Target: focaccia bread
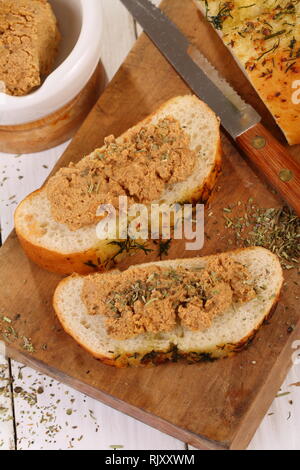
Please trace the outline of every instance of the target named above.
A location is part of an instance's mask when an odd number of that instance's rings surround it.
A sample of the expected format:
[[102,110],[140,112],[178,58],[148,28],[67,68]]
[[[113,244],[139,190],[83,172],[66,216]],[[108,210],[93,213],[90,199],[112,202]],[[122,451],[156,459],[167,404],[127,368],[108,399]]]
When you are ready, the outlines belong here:
[[272,114],[291,145],[300,143],[300,104],[296,98],[297,88],[297,83],[300,79],[300,25],[299,21],[300,9],[300,0],[284,0],[280,2],[272,0],[259,0],[255,2],[248,2],[244,0],[236,0],[228,2],[221,2],[217,0],[196,0],[197,5],[222,38],[223,42],[229,49]]
[[61,169],[39,190],[26,197],[15,211],[15,226],[20,241],[27,255],[36,263],[47,270],[66,274],[76,273],[83,274],[98,271],[103,271],[111,260],[118,261],[122,255],[132,252],[130,243],[125,251],[111,238],[99,239],[96,232],[97,222],[96,211],[100,204],[111,204],[118,207],[118,196],[127,196],[129,205],[133,201],[148,205],[152,203],[165,203],[169,205],[185,202],[207,201],[212,191],[221,167],[221,151],[219,121],[207,105],[194,96],[188,95],[173,98],[160,107],[157,111],[116,139],[112,136],[106,139],[104,147],[96,150],[76,164]]

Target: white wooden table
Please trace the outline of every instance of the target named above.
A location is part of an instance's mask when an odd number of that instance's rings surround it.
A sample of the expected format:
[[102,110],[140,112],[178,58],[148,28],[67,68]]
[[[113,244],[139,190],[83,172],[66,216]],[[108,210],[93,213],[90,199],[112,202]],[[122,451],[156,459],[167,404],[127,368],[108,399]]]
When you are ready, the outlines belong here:
[[[186,449],[187,445],[77,392],[14,361],[6,360],[0,350],[0,450],[9,449],[111,449],[115,447],[130,450],[146,449],[151,450],[161,450]],[[4,241],[13,227],[13,213],[18,202],[31,192],[40,186],[67,145],[67,143],[56,148],[35,155],[17,156],[0,154],[0,219],[2,230],[2,240]],[[293,367],[248,449],[284,449],[300,450],[300,364]],[[102,59],[109,78],[113,76],[132,46],[140,30],[118,0],[98,0],[103,4],[104,30],[102,45]]]

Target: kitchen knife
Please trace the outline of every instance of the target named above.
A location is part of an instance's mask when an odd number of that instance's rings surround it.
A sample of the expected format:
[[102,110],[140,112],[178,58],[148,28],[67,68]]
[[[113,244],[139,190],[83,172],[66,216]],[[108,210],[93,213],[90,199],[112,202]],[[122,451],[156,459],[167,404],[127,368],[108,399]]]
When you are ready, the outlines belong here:
[[223,128],[228,132],[251,162],[267,180],[300,215],[300,167],[284,146],[280,144],[262,124],[260,115],[249,105],[245,103],[236,92],[197,49],[193,59],[190,53],[191,48],[195,49],[188,40],[162,11],[156,7],[148,0],[121,0],[124,5],[141,26],[150,38],[189,86],[196,95],[210,106],[220,118]]

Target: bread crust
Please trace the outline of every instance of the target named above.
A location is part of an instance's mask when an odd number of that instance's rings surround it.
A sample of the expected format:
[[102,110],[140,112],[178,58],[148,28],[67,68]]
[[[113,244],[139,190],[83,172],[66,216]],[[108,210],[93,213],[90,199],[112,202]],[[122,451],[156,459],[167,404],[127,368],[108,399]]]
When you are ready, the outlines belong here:
[[[87,347],[74,333],[67,325],[62,316],[58,304],[58,300],[61,288],[63,289],[64,284],[68,282],[69,277],[62,280],[56,288],[53,298],[53,304],[54,310],[65,332],[73,338],[79,345],[96,359],[107,365],[119,368],[134,367],[147,367],[156,366],[168,362],[177,362],[182,359],[190,363],[209,362],[230,357],[235,355],[245,349],[251,344],[262,325],[270,319],[275,312],[280,296],[281,289],[283,281],[283,276],[281,276],[281,283],[276,293],[272,304],[269,309],[265,312],[264,316],[248,334],[235,343],[225,343],[217,345],[214,349],[210,349],[198,351],[186,352],[178,350],[174,345],[164,351],[147,351],[136,353],[123,353],[113,357],[108,357],[98,353]],[[241,248],[227,252],[237,254],[254,248],[250,247],[248,248]],[[277,259],[275,254],[269,252],[273,257]],[[202,257],[203,261],[211,256]],[[181,262],[184,260],[177,260]],[[156,264],[155,262],[150,264]]]
[[[96,250],[91,249],[83,252],[71,253],[66,255],[55,251],[48,250],[41,246],[35,245],[29,241],[17,230],[17,234],[21,245],[28,258],[36,264],[47,271],[62,274],[70,274],[73,272],[77,272],[81,274],[88,274],[96,271],[101,272],[105,271],[105,266],[103,263],[99,263],[99,257]],[[91,267],[93,263],[96,267]]]
[[[78,252],[73,252],[65,254],[58,251],[50,250],[38,244],[34,244],[23,234],[18,221],[20,211],[23,203],[28,201],[28,200],[44,189],[42,188],[32,193],[24,199],[17,208],[15,212],[15,229],[21,245],[27,256],[36,264],[48,271],[68,275],[75,272],[79,274],[87,274],[95,272],[102,272],[107,270],[110,259],[118,253],[118,247],[107,244],[93,247],[86,251]],[[199,202],[206,203],[211,195],[217,179],[221,171],[222,153],[220,132],[219,134],[214,159],[214,164],[209,174],[201,184],[197,188],[189,189],[178,199],[177,203],[182,203],[186,202],[193,203]],[[156,111],[135,126],[136,127],[149,120],[169,103],[178,98],[178,96],[163,105]],[[126,256],[126,253],[117,256],[119,261]],[[204,102],[202,103],[209,113],[213,113]],[[131,132],[130,128],[127,132]]]

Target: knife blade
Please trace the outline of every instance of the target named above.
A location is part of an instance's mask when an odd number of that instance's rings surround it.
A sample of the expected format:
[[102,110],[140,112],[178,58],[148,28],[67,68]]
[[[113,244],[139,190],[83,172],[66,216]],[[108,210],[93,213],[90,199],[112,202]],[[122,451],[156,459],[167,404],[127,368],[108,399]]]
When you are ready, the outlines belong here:
[[[122,2],[142,27],[147,34],[194,92],[198,96],[210,106],[220,118],[223,126],[234,139],[260,121],[260,117],[252,107],[243,102],[243,107],[237,106],[229,99],[225,96],[223,92],[205,73],[193,60],[188,51],[190,44],[188,40],[162,11],[156,7],[148,0],[121,0]],[[235,91],[231,89],[232,94],[238,96]]]
[[251,105],[245,103],[235,90],[219,75],[217,71],[198,50],[194,61],[189,52],[190,47],[194,48],[185,36],[169,18],[158,8],[152,4],[150,0],[120,0],[140,25],[148,36],[197,96],[209,105],[220,118],[223,128],[229,133],[259,172],[275,187],[300,216],[300,168],[285,147],[281,145],[261,123],[261,118]]

